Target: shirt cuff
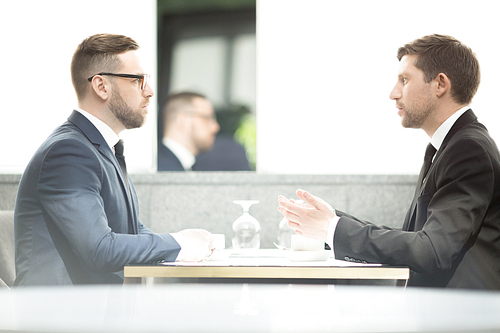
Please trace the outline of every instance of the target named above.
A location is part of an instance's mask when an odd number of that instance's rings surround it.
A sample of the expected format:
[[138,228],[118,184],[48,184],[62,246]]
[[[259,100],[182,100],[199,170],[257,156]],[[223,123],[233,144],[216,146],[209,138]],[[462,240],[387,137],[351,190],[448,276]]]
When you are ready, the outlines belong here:
[[333,257],[335,257],[334,246],[334,237],[336,228],[340,218],[339,216],[335,216],[330,222],[327,233],[327,243],[333,253]]

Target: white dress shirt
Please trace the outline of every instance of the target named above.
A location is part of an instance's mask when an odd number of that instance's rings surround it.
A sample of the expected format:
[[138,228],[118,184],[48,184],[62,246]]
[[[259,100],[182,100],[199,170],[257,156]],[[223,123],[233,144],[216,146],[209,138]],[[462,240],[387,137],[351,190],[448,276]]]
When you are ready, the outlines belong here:
[[[459,117],[471,108],[469,106],[465,106],[457,111],[453,114],[444,122],[440,126],[433,135],[431,139],[431,143],[438,152],[446,136]],[[340,217],[336,216],[331,220],[328,228],[327,237],[327,243],[334,253],[334,237],[336,228]]]
[[110,148],[114,153],[114,147],[120,139],[118,135],[105,123],[96,117],[80,108],[74,109],[87,118],[97,129],[103,137]]
[[467,106],[460,109],[450,116],[436,131],[433,135],[431,139],[431,143],[438,152],[446,136],[452,127],[461,115],[471,108]]

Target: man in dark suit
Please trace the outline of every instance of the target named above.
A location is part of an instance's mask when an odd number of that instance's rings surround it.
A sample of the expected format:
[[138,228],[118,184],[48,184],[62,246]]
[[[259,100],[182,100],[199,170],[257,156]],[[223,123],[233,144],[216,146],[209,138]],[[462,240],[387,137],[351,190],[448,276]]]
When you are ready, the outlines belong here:
[[124,130],[142,126],[148,111],[149,100],[154,94],[141,67],[136,54],[138,44],[130,38],[120,35],[101,34],[88,37],[78,47],[71,62],[71,74],[79,105],[66,122],[52,133],[37,151],[28,165],[20,181],[15,210],[16,279],[14,286],[87,284],[102,283],[123,283],[123,266],[130,263],[144,263],[161,260],[171,261],[178,260],[199,261],[211,253],[213,236],[205,230],[190,229],[170,234],[157,234],[146,228],[138,219],[138,200],[132,181],[127,173],[123,153],[123,144],[117,135]]
[[217,110],[217,120],[220,125],[220,130],[216,137],[213,147],[208,151],[200,154],[196,156],[196,162],[193,166],[193,171],[252,171],[245,147],[235,138],[238,130],[244,130],[246,122],[251,123],[252,119],[248,117],[250,110],[246,107],[242,105],[229,105],[231,106],[221,107]]
[[414,197],[401,230],[372,224],[333,209],[322,200],[303,190],[297,190],[298,197],[306,201],[307,205],[301,206],[283,197],[279,197],[279,209],[289,220],[289,225],[299,233],[308,237],[325,240],[333,250],[337,259],[361,262],[376,262],[394,265],[410,266],[411,272],[409,285],[416,286],[486,289],[500,289],[500,155],[496,144],[468,106],[476,92],[480,81],[479,63],[471,49],[452,37],[440,35],[425,36],[398,49],[400,64],[397,83],[389,96],[395,101],[404,128],[422,128],[431,139],[426,154]]
[[211,103],[203,95],[191,92],[181,92],[169,96],[165,102],[162,111],[162,116],[164,125],[163,129],[164,135],[158,147],[158,171],[181,171],[192,170],[196,160],[196,156],[211,149],[213,145],[220,127],[215,117],[214,109]]

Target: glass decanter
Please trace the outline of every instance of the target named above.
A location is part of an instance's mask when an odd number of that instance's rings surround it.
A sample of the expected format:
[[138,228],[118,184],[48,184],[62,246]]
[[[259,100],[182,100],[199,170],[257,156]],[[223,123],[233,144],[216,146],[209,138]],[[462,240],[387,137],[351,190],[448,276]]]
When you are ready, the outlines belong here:
[[236,200],[232,202],[240,205],[243,209],[243,214],[238,218],[234,222],[232,226],[233,230],[233,237],[232,241],[233,249],[260,249],[260,224],[254,217],[249,214],[249,210],[250,206],[260,202],[255,200]]
[[[291,236],[296,234],[295,231],[288,226],[288,221],[284,216],[279,223],[277,240],[279,245],[280,245],[289,249],[291,248]],[[295,203],[300,205],[304,203],[302,200],[295,200]]]

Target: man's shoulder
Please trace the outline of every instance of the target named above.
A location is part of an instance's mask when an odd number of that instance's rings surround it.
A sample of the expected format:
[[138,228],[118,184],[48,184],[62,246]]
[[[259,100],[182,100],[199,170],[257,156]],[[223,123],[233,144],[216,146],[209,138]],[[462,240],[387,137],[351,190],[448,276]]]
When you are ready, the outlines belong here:
[[185,171],[181,163],[177,156],[167,147],[161,143],[160,143],[158,147],[158,171]]
[[449,146],[458,146],[458,148],[468,142],[472,142],[469,144],[482,146],[488,150],[492,149],[494,152],[498,153],[498,149],[495,142],[484,125],[478,121],[474,121],[465,125],[456,132],[450,139]]
[[70,122],[66,122],[55,129],[49,136],[41,146],[41,148],[47,149],[61,143],[67,143],[71,142],[80,143],[84,145],[88,145],[91,144],[82,131],[80,130]]

